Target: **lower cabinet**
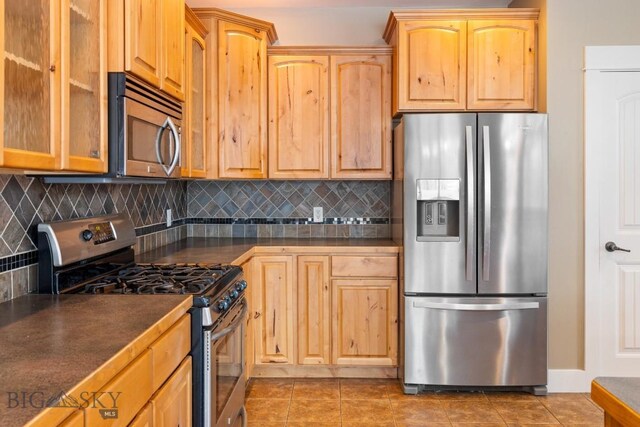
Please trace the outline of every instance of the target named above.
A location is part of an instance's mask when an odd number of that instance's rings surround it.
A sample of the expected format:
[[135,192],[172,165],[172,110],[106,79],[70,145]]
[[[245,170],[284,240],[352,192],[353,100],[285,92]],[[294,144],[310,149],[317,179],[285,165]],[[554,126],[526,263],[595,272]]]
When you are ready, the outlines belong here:
[[398,301],[397,254],[356,256],[317,251],[319,253],[299,255],[258,256],[252,257],[251,292],[253,330],[247,333],[247,349],[254,345],[252,368],[258,375],[270,376],[274,371],[268,365],[277,370],[277,375],[305,375],[315,368],[365,367],[392,368],[397,367],[398,325]]
[[338,365],[387,365],[392,366],[397,364],[397,336],[398,332],[397,313],[397,280],[365,279],[339,279],[332,281],[332,318],[333,348],[332,363]]
[[133,421],[129,425],[129,427],[153,427],[153,408],[151,403],[149,403],[141,410]]
[[293,261],[292,256],[262,256],[253,258],[253,299],[254,303],[255,363],[275,363],[290,364],[294,363],[293,318]]
[[246,378],[247,382],[251,378],[255,361],[254,328],[254,304],[252,298],[253,290],[252,265],[252,261],[250,260],[241,265],[244,275],[244,279],[249,282],[249,284],[245,291],[245,296],[247,303],[249,306],[247,314],[245,333],[246,334],[245,341],[246,344],[245,349],[245,368]]
[[76,411],[70,416],[63,421],[59,426],[60,427],[84,427],[84,412],[80,410],[79,410],[77,411]]
[[192,422],[192,368],[191,357],[187,357],[169,379],[156,393],[151,400],[150,403],[153,409],[153,427],[183,427],[191,426]]

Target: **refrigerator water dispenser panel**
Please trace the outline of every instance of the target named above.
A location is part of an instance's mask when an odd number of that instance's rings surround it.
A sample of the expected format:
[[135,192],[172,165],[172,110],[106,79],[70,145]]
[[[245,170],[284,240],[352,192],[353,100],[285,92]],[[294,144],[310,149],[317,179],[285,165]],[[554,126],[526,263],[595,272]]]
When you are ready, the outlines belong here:
[[460,240],[459,215],[460,193],[460,179],[420,179],[416,181],[417,193],[417,237],[417,241],[448,241],[455,242]]

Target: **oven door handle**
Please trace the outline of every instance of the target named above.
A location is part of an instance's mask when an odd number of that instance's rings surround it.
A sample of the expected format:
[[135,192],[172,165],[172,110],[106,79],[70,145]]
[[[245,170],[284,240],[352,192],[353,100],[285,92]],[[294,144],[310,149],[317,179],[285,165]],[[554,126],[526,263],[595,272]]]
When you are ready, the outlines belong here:
[[243,307],[238,317],[232,324],[218,332],[212,334],[209,341],[215,341],[220,339],[232,332],[240,323],[244,321],[245,318],[248,311],[248,305],[245,300],[243,303]]
[[[156,155],[158,162],[165,172],[167,176],[171,176],[177,165],[180,159],[180,150],[181,146],[180,141],[180,135],[175,125],[169,116],[163,124],[158,130],[156,141]],[[168,127],[170,131],[170,152],[173,153],[173,158],[168,168],[164,163],[161,152],[161,148],[162,135]]]

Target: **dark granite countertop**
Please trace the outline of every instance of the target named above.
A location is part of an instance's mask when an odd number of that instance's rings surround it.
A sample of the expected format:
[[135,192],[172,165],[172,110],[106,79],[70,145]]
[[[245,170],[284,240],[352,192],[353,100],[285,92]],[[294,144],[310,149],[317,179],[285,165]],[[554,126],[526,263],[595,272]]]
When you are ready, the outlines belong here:
[[201,238],[187,238],[144,253],[137,256],[137,262],[172,263],[217,263],[226,264],[243,262],[245,255],[255,247],[264,248],[270,247],[277,248],[317,248],[341,250],[346,249],[356,249],[365,250],[376,248],[385,248],[389,252],[397,252],[399,244],[389,239],[284,239],[280,238],[268,239]]
[[[80,384],[162,319],[185,304],[191,305],[191,296],[181,295],[67,295],[63,296],[41,295],[27,295],[22,297],[0,304],[0,419],[3,426],[18,426],[26,423],[45,409],[35,407],[43,400],[68,392]],[[15,401],[9,402],[10,393],[43,393],[35,396],[34,405],[21,403],[15,409]],[[135,357],[133,351],[128,356]]]
[[614,377],[598,377],[593,380],[600,385],[638,414],[640,414],[640,378]]

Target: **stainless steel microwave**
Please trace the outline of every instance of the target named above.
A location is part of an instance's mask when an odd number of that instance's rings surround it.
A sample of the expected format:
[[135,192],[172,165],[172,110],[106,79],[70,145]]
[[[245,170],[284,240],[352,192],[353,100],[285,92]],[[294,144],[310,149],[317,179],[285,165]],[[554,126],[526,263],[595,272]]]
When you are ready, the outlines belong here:
[[113,72],[108,75],[109,168],[109,175],[113,177],[139,177],[164,179],[171,178],[180,178],[180,158],[182,115],[182,104],[143,82],[125,73]]

